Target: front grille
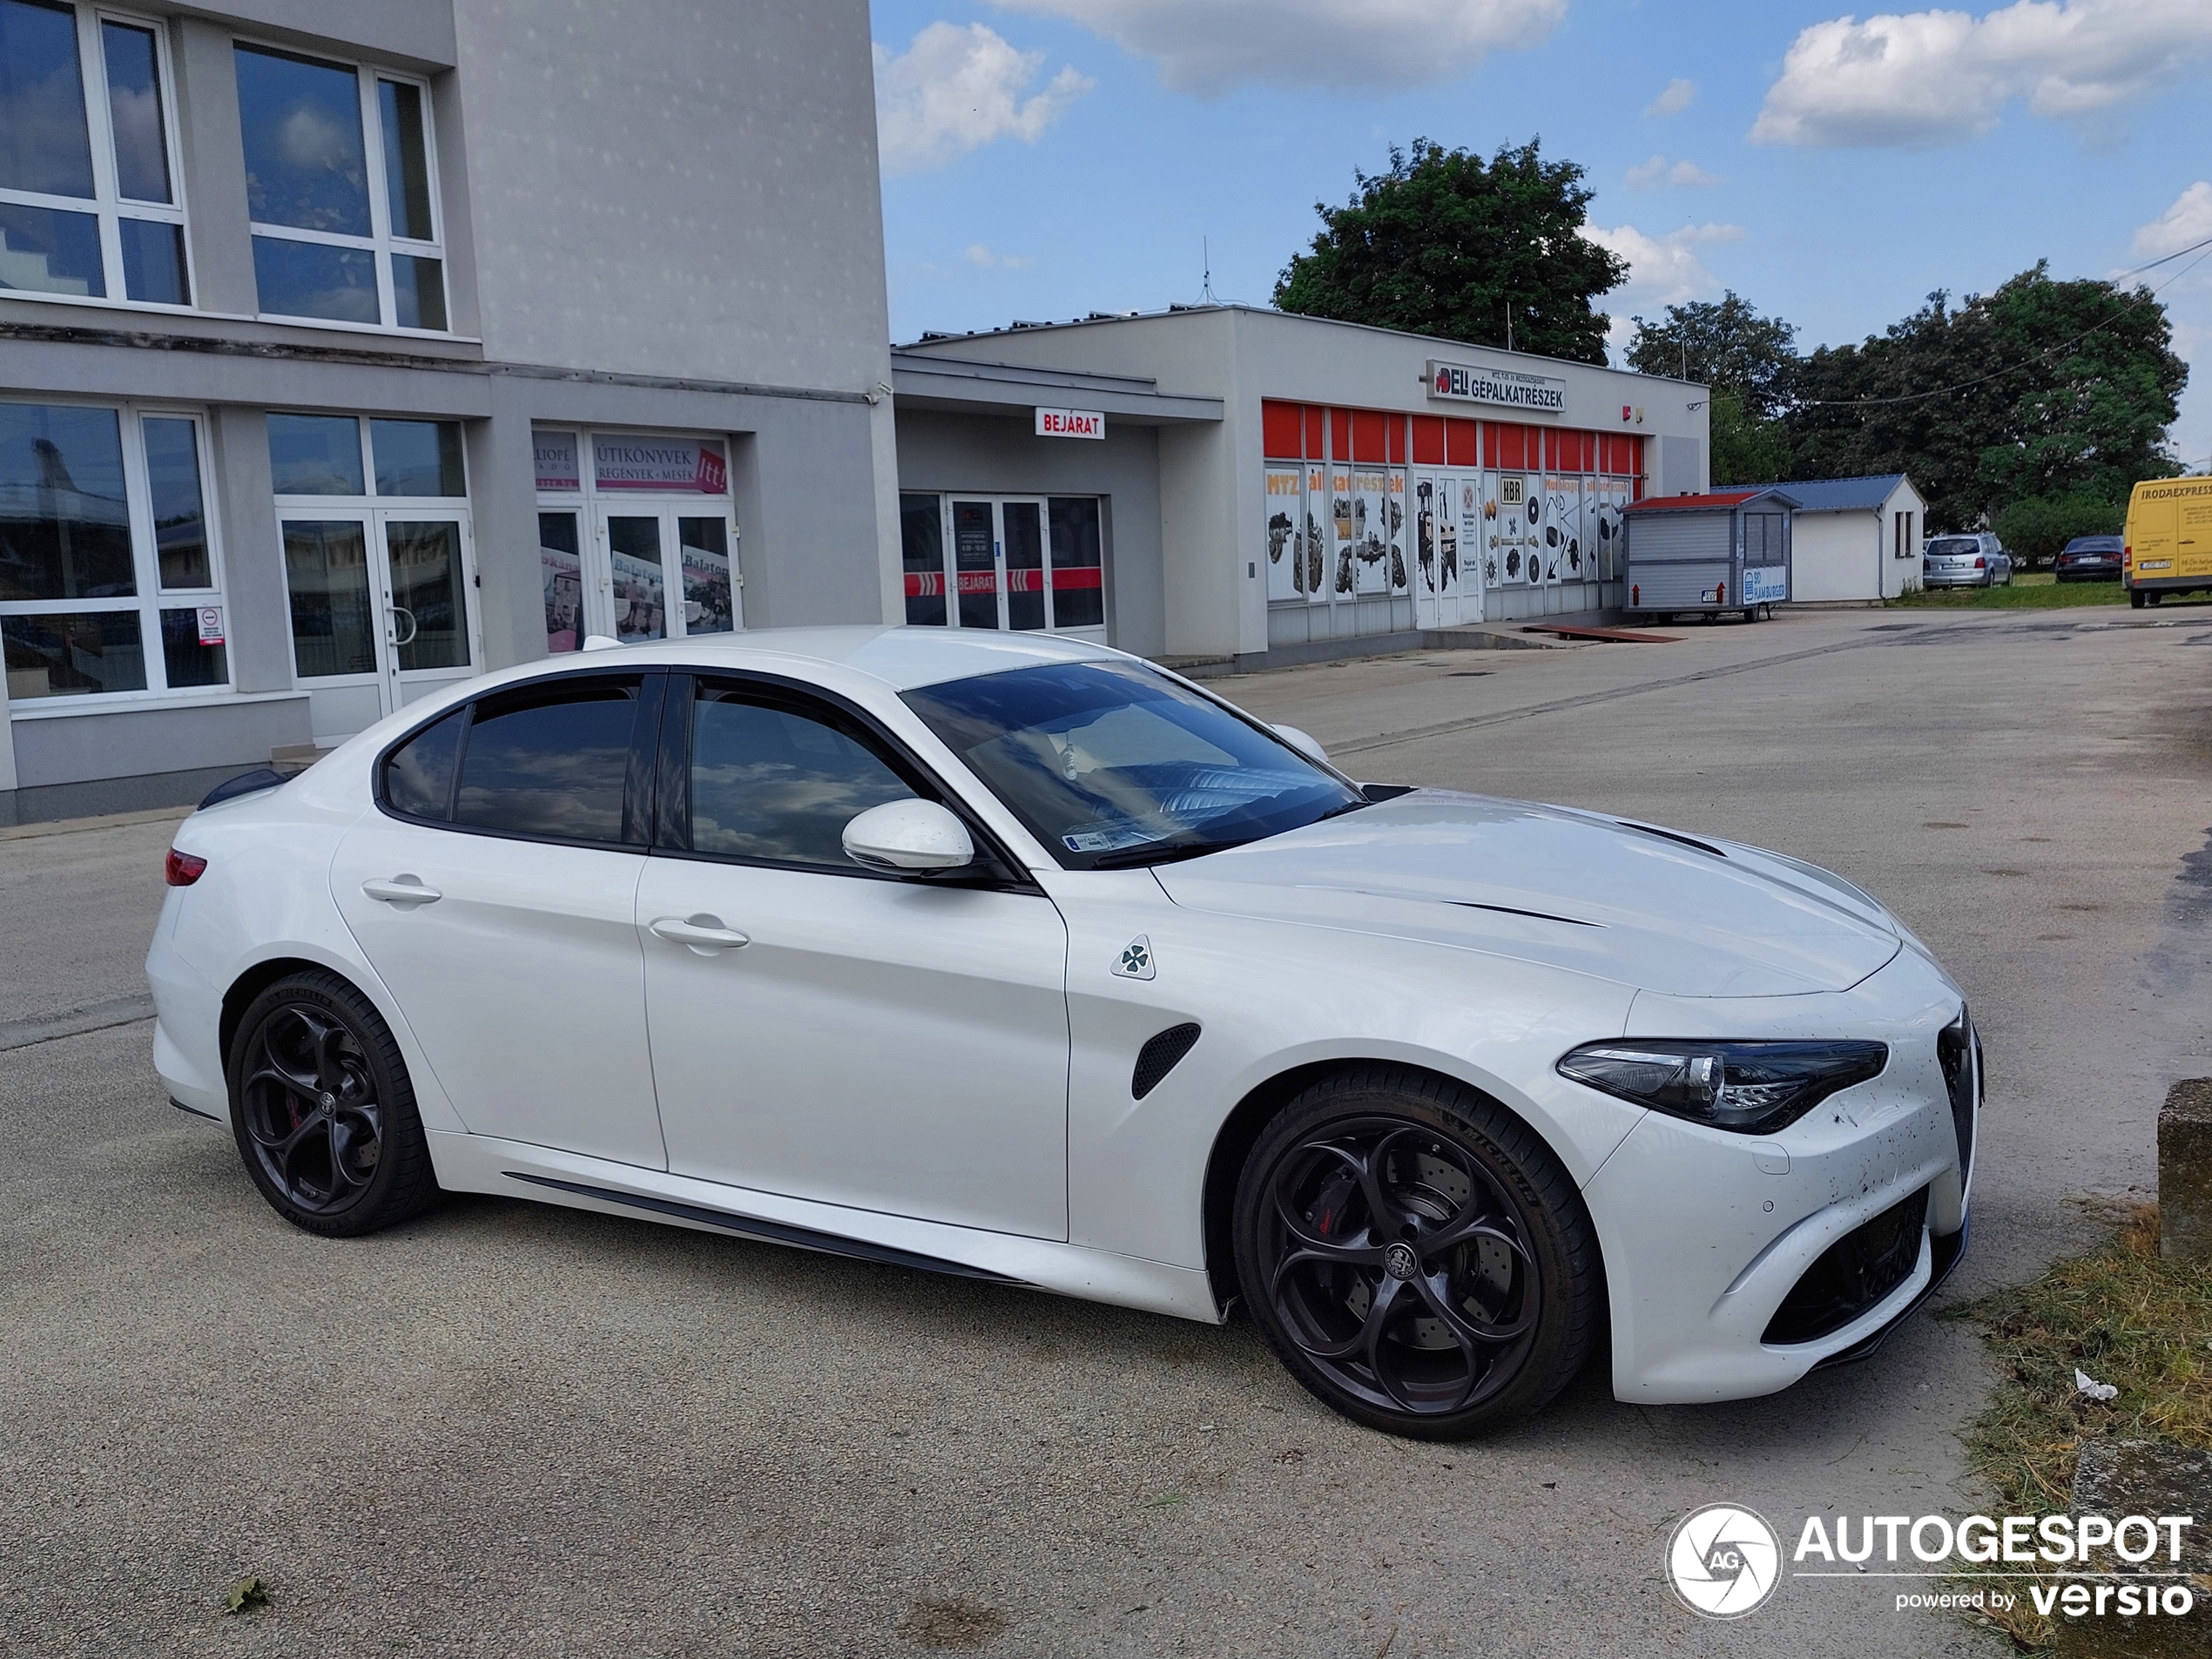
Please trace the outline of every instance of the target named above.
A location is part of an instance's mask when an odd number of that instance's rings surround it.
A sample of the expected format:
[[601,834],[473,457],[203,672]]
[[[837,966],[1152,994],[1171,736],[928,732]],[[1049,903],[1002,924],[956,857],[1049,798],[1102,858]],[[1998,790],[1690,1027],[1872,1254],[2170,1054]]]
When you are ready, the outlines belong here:
[[1957,1140],[1962,1188],[1971,1173],[1974,1150],[1978,1079],[1981,1072],[1980,1042],[1966,1010],[1963,1007],[1957,1020],[1938,1034],[1938,1056],[1946,1083]]
[[1925,1187],[1844,1237],[1819,1257],[1793,1288],[1763,1332],[1764,1344],[1791,1345],[1813,1341],[1841,1329],[1878,1305],[1911,1275],[1918,1263],[1926,1217],[1927,1192]]

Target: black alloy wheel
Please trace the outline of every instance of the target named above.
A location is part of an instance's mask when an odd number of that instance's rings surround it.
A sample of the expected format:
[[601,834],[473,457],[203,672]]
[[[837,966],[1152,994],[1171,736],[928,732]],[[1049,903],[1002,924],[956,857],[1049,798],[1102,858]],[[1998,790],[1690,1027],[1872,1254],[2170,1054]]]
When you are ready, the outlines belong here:
[[324,1236],[352,1237],[388,1227],[419,1213],[437,1191],[405,1065],[388,1026],[357,989],[334,974],[317,971],[288,976],[260,993],[239,1023],[228,1065],[234,1136],[249,1173],[272,1206],[293,1224]]
[[1595,1232],[1570,1178],[1529,1128],[1495,1103],[1428,1074],[1372,1067],[1321,1081],[1290,1103],[1254,1146],[1239,1182],[1234,1228],[1238,1273],[1245,1301],[1271,1345],[1300,1383],[1332,1408],[1379,1429],[1424,1440],[1464,1439],[1537,1411],[1571,1380],[1595,1344],[1603,1302]]

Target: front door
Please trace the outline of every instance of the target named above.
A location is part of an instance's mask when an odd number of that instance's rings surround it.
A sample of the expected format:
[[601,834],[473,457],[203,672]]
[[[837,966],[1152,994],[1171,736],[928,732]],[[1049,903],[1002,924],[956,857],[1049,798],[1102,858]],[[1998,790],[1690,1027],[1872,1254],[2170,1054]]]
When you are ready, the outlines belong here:
[[1003,586],[1000,572],[1001,545],[996,502],[993,501],[954,499],[951,503],[952,536],[956,622],[961,627],[989,629],[1003,628]]
[[[705,511],[690,505],[610,509],[598,513],[593,553],[582,583],[586,631],[625,643],[726,633],[742,625],[741,583],[734,566],[737,526],[727,510]],[[545,540],[543,520],[556,515],[541,513],[541,541]]]
[[309,695],[317,738],[348,734],[448,682],[469,675],[478,659],[472,540],[466,514],[411,509],[285,515],[280,524],[288,585],[296,678]]
[[937,790],[920,768],[841,710],[799,694],[738,681],[700,680],[687,719],[679,705],[666,725],[663,778],[684,779],[671,813],[673,845],[647,860],[637,896],[654,1075],[671,1172],[820,1202],[1039,1238],[1066,1238],[1067,1033],[1064,924],[1050,900],[1015,882],[953,885],[867,872],[842,852],[843,826],[867,807]]

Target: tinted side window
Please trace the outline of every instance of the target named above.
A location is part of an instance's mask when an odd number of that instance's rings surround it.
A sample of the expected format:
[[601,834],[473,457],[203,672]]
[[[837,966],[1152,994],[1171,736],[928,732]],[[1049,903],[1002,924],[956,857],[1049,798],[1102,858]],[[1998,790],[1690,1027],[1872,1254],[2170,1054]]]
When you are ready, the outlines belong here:
[[390,755],[385,764],[384,799],[395,811],[417,817],[442,820],[448,817],[454,768],[467,709],[455,710],[420,733]]
[[631,678],[558,683],[480,702],[465,738],[455,812],[456,824],[497,832],[617,844],[624,839],[624,801],[633,735],[642,703],[640,681]]
[[839,726],[806,713],[749,699],[745,693],[702,685],[694,705],[690,786],[691,848],[698,852],[856,870],[842,846],[843,827],[858,813],[886,802],[913,798],[915,793],[873,750]]

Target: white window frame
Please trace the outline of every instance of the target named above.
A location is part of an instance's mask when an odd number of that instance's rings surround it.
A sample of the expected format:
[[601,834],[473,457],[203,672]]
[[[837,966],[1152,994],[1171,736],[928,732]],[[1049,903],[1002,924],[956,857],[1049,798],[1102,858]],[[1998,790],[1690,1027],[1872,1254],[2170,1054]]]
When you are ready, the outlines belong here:
[[[356,80],[356,104],[363,139],[372,230],[368,237],[249,221],[249,237],[321,245],[370,252],[374,259],[380,321],[373,324],[260,310],[257,288],[255,320],[280,324],[441,340],[455,338],[449,265],[443,241],[444,227],[432,88],[427,79],[362,61],[329,56],[262,38],[233,37],[233,75],[235,81],[235,50],[240,46],[354,71]],[[396,236],[390,225],[389,182],[377,84],[384,80],[416,88],[421,96],[425,164],[434,239],[426,241]],[[397,324],[393,264],[395,255],[436,260],[447,327],[437,329],[407,327]]]
[[[9,714],[17,719],[48,712],[82,711],[224,699],[236,695],[235,648],[214,487],[208,412],[199,407],[10,392],[0,400],[9,403],[112,409],[118,416],[136,595],[116,598],[0,601],[0,617],[134,612],[138,616],[147,687],[139,691],[68,692],[10,701]],[[205,588],[165,590],[162,587],[143,428],[146,419],[186,420],[193,425],[211,584]],[[163,609],[195,609],[212,605],[223,610],[226,680],[213,685],[169,688],[159,617]]]
[[[70,2],[76,25],[80,77],[93,170],[94,194],[89,199],[0,187],[0,203],[95,216],[98,221],[105,294],[96,297],[13,288],[0,291],[0,298],[176,314],[194,312],[199,290],[188,226],[174,76],[168,29],[165,20],[119,10]],[[101,24],[105,21],[151,32],[154,41],[166,165],[172,202],[145,202],[120,196]],[[182,233],[187,300],[183,304],[130,299],[122,260],[120,220],[125,217],[175,226]]]

